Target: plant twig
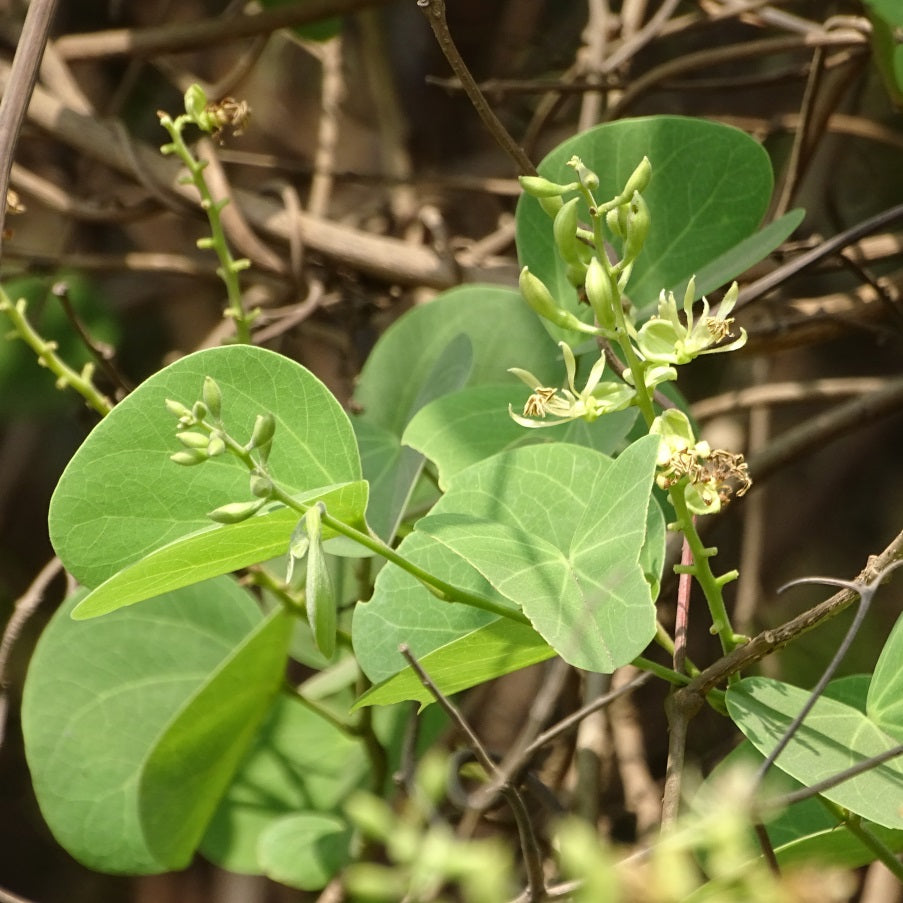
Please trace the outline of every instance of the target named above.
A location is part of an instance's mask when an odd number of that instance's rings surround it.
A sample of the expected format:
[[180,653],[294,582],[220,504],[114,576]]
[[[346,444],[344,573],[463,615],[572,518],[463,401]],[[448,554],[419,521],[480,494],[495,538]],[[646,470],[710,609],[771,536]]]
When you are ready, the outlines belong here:
[[0,639],[0,749],[3,745],[8,705],[8,686],[7,667],[12,650],[24,626],[40,604],[49,585],[62,571],[62,564],[59,558],[54,557],[40,571],[26,591],[15,603],[12,614]]
[[497,793],[501,793],[510,807],[518,828],[526,871],[528,884],[526,900],[537,903],[544,898],[545,881],[542,864],[542,855],[527,808],[519,791],[499,769],[469,724],[454,704],[437,687],[406,644],[401,644],[400,651],[425,687],[465,738],[478,761],[492,781],[485,799],[490,800]]
[[445,0],[417,0],[417,4],[425,14],[442,51],[476,111],[491,135],[515,163],[520,175],[536,175],[536,168],[523,149],[514,139],[492,110],[456,47],[447,25]]
[[31,0],[0,104],[0,255],[2,255],[2,243],[10,172],[15,148],[37,77],[38,70],[56,6],[56,0]]
[[221,46],[224,42],[236,40],[276,31],[282,28],[306,25],[334,16],[346,15],[365,8],[386,5],[389,0],[299,0],[297,2],[232,17],[220,17],[141,28],[125,28],[67,35],[58,39],[55,44],[58,54],[65,60],[95,59],[123,55],[142,57]]

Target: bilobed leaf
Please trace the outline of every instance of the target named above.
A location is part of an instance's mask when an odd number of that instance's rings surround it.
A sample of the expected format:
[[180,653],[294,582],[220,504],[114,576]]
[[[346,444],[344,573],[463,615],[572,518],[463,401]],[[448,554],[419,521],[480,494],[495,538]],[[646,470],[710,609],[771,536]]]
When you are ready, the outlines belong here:
[[[574,171],[565,164],[575,154],[601,179],[595,197],[600,203],[617,195],[645,154],[654,167],[651,182],[643,194],[652,216],[648,238],[627,286],[627,295],[639,309],[653,304],[662,289],[673,289],[752,235],[765,215],[772,191],[772,171],[767,154],[757,142],[736,128],[700,119],[674,116],[654,116],[607,123],[570,138],[555,148],[539,165],[540,174],[555,182],[572,182]],[[592,314],[586,306],[578,304],[575,290],[566,279],[565,268],[550,239],[551,221],[535,198],[523,194],[517,208],[517,245],[521,262],[545,282],[557,300],[569,310],[585,319]],[[581,200],[580,221],[589,223],[589,214]]]
[[[442,543],[479,571],[498,593],[520,606],[540,635],[570,664],[584,669],[608,673],[636,657],[651,640],[655,630],[654,603],[639,560],[646,532],[646,521],[658,444],[654,438],[635,443],[608,468],[603,477],[576,486],[570,468],[548,455],[551,471],[544,474],[544,492],[532,503],[554,514],[562,499],[583,491],[582,507],[573,511],[572,533],[558,529],[549,535],[517,525],[464,515],[430,516],[418,522],[417,529]],[[531,479],[531,471],[522,465],[521,473],[511,467],[499,503],[517,504],[519,484]],[[445,501],[454,495],[451,488]]]
[[265,620],[253,598],[230,578],[222,577],[184,588],[94,621],[74,621],[69,616],[81,593],[65,601],[42,635],[28,669],[23,702],[23,726],[28,762],[41,811],[56,839],[80,862],[100,871],[138,874],[160,872],[186,865],[198,835],[267,711],[281,682],[288,637],[288,621],[279,613]]
[[[854,707],[822,696],[776,761],[775,765],[807,786],[828,778],[898,745],[898,741],[886,733],[866,715]],[[729,714],[744,734],[764,756],[769,754],[811,694],[806,691],[782,682],[760,677],[749,677],[729,687],[726,698]],[[903,829],[903,762],[898,758],[881,764],[824,792],[824,796],[841,806],[879,825],[894,829]]]
[[[648,643],[654,631],[654,609],[648,582],[640,589],[643,573],[661,569],[663,540],[662,512],[649,504],[655,440],[640,442],[611,480],[608,473],[616,463],[592,449],[566,444],[543,444],[506,451],[458,473],[427,519],[400,544],[399,551],[427,571],[458,587],[516,609],[525,599],[507,596],[505,580],[483,560],[472,560],[433,534],[429,525],[496,522],[505,536],[536,536],[539,550],[556,557],[568,549],[569,565],[589,574],[593,626],[584,628],[585,609],[575,614],[578,631],[604,631],[605,648],[592,652],[596,663],[603,666],[623,657],[632,658]],[[404,698],[428,699],[407,674],[397,646],[407,643],[443,690],[461,689],[548,657],[553,653],[530,627],[466,605],[440,601],[402,570],[388,564],[378,575],[372,600],[355,608],[352,630],[355,651],[367,676],[378,685],[362,702],[382,703]],[[554,602],[546,612],[541,601],[534,608],[528,601],[523,611],[539,620],[569,650],[567,640],[574,630],[563,622],[557,634],[549,622],[556,618]],[[623,533],[616,569],[607,574],[612,586],[599,591],[595,581],[605,581],[606,558],[618,544],[609,545],[603,538]],[[647,530],[656,551],[638,562]]]
[[[386,542],[392,542],[399,524],[423,468],[424,457],[413,449],[402,447],[399,432],[395,432],[362,415],[355,418],[354,425],[360,447],[364,472],[370,484],[371,492],[367,512],[367,521],[371,529]],[[468,335],[462,332],[453,337],[439,352],[425,376],[419,392],[411,399],[404,425],[422,408],[434,400],[463,386],[470,376],[473,364],[473,349]]]
[[[496,616],[484,624],[464,633],[460,633],[446,645],[438,647],[419,658],[419,662],[436,685],[448,695],[486,682],[497,677],[549,659],[557,653],[531,626],[508,618]],[[425,705],[436,700],[411,668],[406,668],[386,678],[362,695],[355,704],[355,708],[366,705],[387,705],[407,700],[418,701]]]
[[[366,493],[361,481],[359,454],[348,418],[328,389],[303,367],[278,354],[254,347],[237,345],[201,351],[181,359],[151,377],[126,398],[93,430],[65,469],[51,501],[49,520],[52,542],[67,567],[85,586],[96,587],[119,571],[167,547],[169,552],[143,569],[140,577],[149,595],[192,581],[192,565],[199,567],[195,580],[272,556],[283,531],[285,550],[296,519],[274,511],[240,524],[213,527],[206,513],[224,504],[250,499],[247,468],[228,453],[192,467],[181,467],[168,459],[178,448],[176,419],[163,404],[168,397],[190,407],[200,396],[206,375],[215,379],[223,393],[223,417],[228,431],[240,440],[250,436],[257,415],[269,411],[276,419],[276,433],[269,462],[274,478],[293,495],[313,499],[332,492],[331,503],[342,518],[362,524]],[[93,610],[97,613],[141,598],[136,587],[118,603],[109,587],[107,600]],[[185,582],[178,584],[166,575],[176,570]],[[220,543],[228,555],[216,552]]]

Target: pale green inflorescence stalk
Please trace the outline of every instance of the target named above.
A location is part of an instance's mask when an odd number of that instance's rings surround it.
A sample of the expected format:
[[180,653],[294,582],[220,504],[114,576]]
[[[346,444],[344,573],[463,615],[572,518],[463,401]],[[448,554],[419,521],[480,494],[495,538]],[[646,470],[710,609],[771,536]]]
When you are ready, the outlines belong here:
[[[691,279],[679,309],[673,292],[662,290],[656,314],[638,327],[636,311],[625,295],[627,283],[648,235],[652,218],[642,195],[652,177],[651,163],[644,156],[619,194],[602,204],[596,200],[599,179],[577,156],[568,161],[577,179],[560,184],[541,177],[521,177],[523,189],[536,198],[553,221],[552,231],[556,249],[565,266],[566,276],[592,308],[594,322],[589,324],[560,304],[545,284],[525,266],[520,275],[521,293],[534,311],[558,327],[598,338],[601,349],[582,390],[576,384],[576,358],[568,342],[560,342],[565,366],[565,388],[544,387],[533,374],[515,367],[510,371],[533,390],[520,415],[511,410],[511,417],[524,427],[539,428],[579,419],[592,421],[605,414],[637,405],[651,433],[660,437],[657,483],[668,492],[677,518],[670,528],[685,534],[694,562],[684,568],[694,575],[706,596],[712,619],[712,632],[717,634],[726,653],[745,639],[733,633],[723,600],[723,586],[738,576],[735,570],[716,578],[709,563],[717,550],[705,547],[696,529],[693,516],[717,512],[734,495],[744,495],[751,483],[742,455],[715,449],[697,439],[688,416],[676,408],[657,413],[653,396],[658,385],[677,378],[677,368],[701,355],[735,350],[747,341],[744,329],[732,342],[732,311],[739,293],[735,282],[714,313],[703,297],[701,316],[694,313],[695,281]],[[602,342],[617,346],[626,365],[623,379],[603,379],[606,361]],[[621,250],[621,257],[609,256],[607,248],[616,243]],[[580,223],[581,207],[591,224]]]
[[237,342],[250,344],[252,324],[257,312],[245,310],[238,277],[240,272],[249,267],[250,261],[244,258],[237,259],[233,257],[226,238],[220,214],[228,199],[214,200],[204,175],[206,162],[195,157],[182,135],[186,127],[192,125],[215,136],[229,127],[235,135],[240,133],[249,113],[246,105],[227,99],[217,104],[210,104],[199,85],[194,84],[185,93],[185,113],[174,118],[163,112],[159,113],[160,122],[172,138],[171,142],[161,147],[161,153],[177,155],[189,171],[183,183],[194,185],[200,196],[202,208],[207,215],[212,235],[198,240],[198,248],[213,249],[221,262],[217,272],[226,287],[228,307],[224,315],[234,320]]

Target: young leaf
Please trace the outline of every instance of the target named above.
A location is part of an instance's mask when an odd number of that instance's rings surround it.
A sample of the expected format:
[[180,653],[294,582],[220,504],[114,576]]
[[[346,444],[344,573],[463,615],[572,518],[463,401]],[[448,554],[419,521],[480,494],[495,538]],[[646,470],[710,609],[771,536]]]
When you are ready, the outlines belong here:
[[275,823],[262,834],[259,843],[259,855],[263,873],[273,880],[294,888],[313,891],[322,889],[342,867],[352,860],[351,844],[353,832],[345,820],[335,815],[315,813],[298,813],[284,818]]
[[28,671],[23,700],[23,729],[27,758],[40,808],[56,839],[81,863],[101,871],[139,874],[165,871],[187,865],[199,836],[268,709],[282,679],[289,624],[280,613],[264,620],[254,599],[229,578],[222,577],[149,600],[144,606],[122,610],[97,621],[79,622],[68,617],[81,593],[69,598],[56,613],[38,643]]
[[322,547],[321,510],[318,504],[308,510],[304,519],[309,542],[307,553],[307,562],[305,586],[305,603],[309,623],[318,649],[328,660],[334,655],[337,622],[336,599]]

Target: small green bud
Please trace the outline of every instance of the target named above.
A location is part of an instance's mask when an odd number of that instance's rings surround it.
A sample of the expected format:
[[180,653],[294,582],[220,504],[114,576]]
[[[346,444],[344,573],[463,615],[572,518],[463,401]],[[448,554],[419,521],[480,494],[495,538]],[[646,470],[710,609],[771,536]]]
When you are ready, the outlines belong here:
[[558,184],[539,176],[520,176],[519,181],[524,192],[536,198],[562,197],[561,195],[576,188],[576,183],[572,183],[568,185]]
[[310,542],[307,552],[307,565],[305,585],[305,602],[308,619],[317,647],[325,657],[331,658],[335,650],[337,623],[337,601],[322,547],[322,532],[321,519],[324,508],[321,502],[306,510],[304,519],[305,527]]
[[628,213],[626,204],[622,204],[609,211],[606,215],[606,223],[611,232],[618,238],[623,239],[626,237],[628,225],[627,220]]
[[652,167],[648,157],[644,156],[642,160],[637,166],[629,178],[624,188],[623,195],[626,198],[632,198],[635,192],[643,192],[649,184],[652,174]]
[[536,313],[558,326],[563,328],[592,334],[596,334],[596,329],[580,320],[573,314],[559,307],[549,290],[539,278],[530,273],[528,267],[524,267],[521,272],[519,286],[522,294],[529,305]]
[[272,480],[267,476],[257,473],[253,473],[250,478],[250,490],[253,495],[259,498],[267,499],[271,497],[274,487]]
[[250,444],[250,448],[261,448],[269,445],[272,441],[275,432],[276,424],[274,416],[268,412],[266,413],[257,415],[253,429]]
[[175,416],[179,418],[192,418],[193,416],[191,410],[181,403],[171,399],[166,399],[164,403],[168,411]]
[[568,162],[567,165],[572,167],[575,171],[579,182],[584,188],[592,192],[599,188],[599,179],[595,172],[586,167],[581,159],[574,155]]
[[267,499],[256,499],[251,501],[229,503],[209,512],[207,516],[215,522],[223,524],[233,524],[241,522],[249,518],[259,511]]
[[612,284],[611,279],[598,259],[594,258],[590,263],[586,273],[585,288],[586,294],[599,324],[606,329],[615,329],[615,319],[614,306],[616,302],[616,296]]
[[201,463],[207,460],[208,456],[204,449],[190,448],[174,453],[170,457],[171,461],[182,466],[193,466]]
[[577,265],[583,262],[580,250],[580,243],[577,237],[578,221],[578,206],[580,199],[575,197],[565,203],[555,216],[553,227],[553,234],[555,242],[561,256],[567,264]]
[[198,422],[202,422],[206,417],[208,413],[206,405],[201,401],[197,401],[192,405],[191,416]]
[[215,457],[223,454],[226,450],[226,445],[222,436],[216,433],[214,433],[210,438],[207,447],[207,452],[210,457]]
[[193,431],[183,431],[176,433],[176,439],[187,448],[192,449],[202,449],[207,450],[209,442],[209,436],[204,433]]
[[627,230],[624,251],[624,258],[627,262],[636,260],[647,238],[651,222],[647,204],[639,193],[635,193],[630,203],[627,221]]
[[206,376],[202,388],[202,398],[210,413],[217,420],[221,418],[222,410],[222,392],[217,382],[211,376]]

